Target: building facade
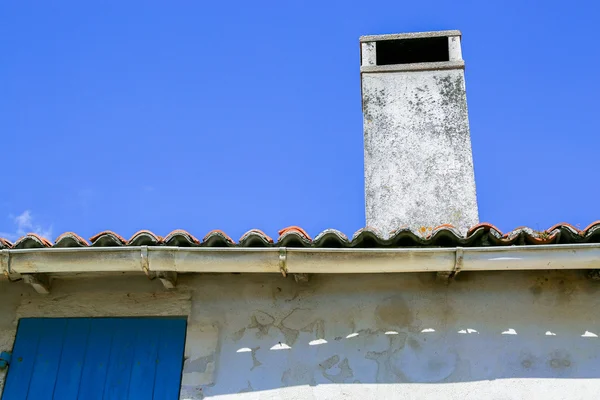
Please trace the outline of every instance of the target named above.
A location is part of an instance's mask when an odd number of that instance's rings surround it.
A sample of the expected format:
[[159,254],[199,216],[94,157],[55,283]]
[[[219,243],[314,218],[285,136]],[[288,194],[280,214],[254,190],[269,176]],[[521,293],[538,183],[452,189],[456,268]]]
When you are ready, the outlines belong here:
[[459,31],[361,37],[361,68],[365,133],[366,227],[350,238],[332,229],[312,238],[298,226],[284,229],[275,240],[254,229],[236,241],[216,230],[199,240],[186,231],[175,231],[164,237],[142,230],[127,240],[108,230],[87,240],[68,232],[52,242],[31,233],[13,243],[0,238],[0,388],[3,400],[28,399],[394,399],[398,398],[501,399],[593,399],[600,393],[600,320],[599,316],[600,221],[582,230],[564,223],[542,231],[523,228],[504,234],[488,223],[479,225]]

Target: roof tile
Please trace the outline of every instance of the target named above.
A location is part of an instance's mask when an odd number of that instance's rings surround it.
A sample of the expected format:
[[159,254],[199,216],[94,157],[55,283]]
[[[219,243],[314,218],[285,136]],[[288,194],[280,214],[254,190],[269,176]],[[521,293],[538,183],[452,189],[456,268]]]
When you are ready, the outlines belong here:
[[55,241],[54,247],[85,247],[89,246],[88,241],[76,234],[72,232],[65,232],[58,237]]
[[127,243],[125,239],[121,236],[111,231],[107,230],[108,231],[103,231],[95,235],[90,238],[90,242],[92,243],[92,246],[102,247],[115,246],[125,245]]
[[20,238],[13,244],[13,248],[19,249],[36,248],[52,247],[52,243],[48,240],[34,233],[29,233],[24,236]]
[[169,246],[188,247],[192,246],[215,247],[265,247],[272,246],[338,248],[350,247],[359,248],[382,247],[449,247],[464,246],[468,247],[553,244],[562,243],[600,243],[600,221],[596,221],[581,231],[568,223],[557,224],[543,231],[534,230],[528,227],[519,227],[505,234],[489,223],[481,223],[468,230],[467,234],[463,235],[452,225],[446,224],[435,227],[425,227],[413,230],[405,227],[392,232],[388,238],[375,229],[367,227],[358,230],[350,239],[340,231],[333,229],[328,229],[320,233],[313,240],[302,227],[292,226],[280,230],[277,242],[260,230],[253,229],[245,233],[236,244],[224,231],[214,230],[208,233],[201,242],[186,230],[174,230],[163,238],[147,230],[136,232],[128,241],[113,231],[103,231],[92,237],[89,242],[73,232],[67,232],[60,235],[53,245],[49,240],[32,233],[25,235],[14,243],[4,238],[0,238],[0,249],[19,249],[57,247],[81,247],[90,246],[101,247],[149,245],[153,246]]
[[141,230],[137,232],[127,241],[127,245],[137,246],[146,245],[152,246],[161,244],[163,240],[160,236],[156,235],[152,232],[147,230]]
[[208,247],[226,247],[236,244],[231,237],[230,237],[224,232],[220,230],[212,230],[203,238],[202,245]]
[[169,246],[190,247],[190,246],[199,245],[200,241],[195,237],[188,232],[184,230],[180,229],[176,229],[171,232],[163,238],[163,243]]
[[305,230],[297,226],[291,226],[284,228],[279,231],[279,241],[284,236],[288,234],[294,233],[298,234],[302,236],[307,240],[311,240],[311,238]]
[[274,242],[272,238],[267,235],[262,231],[258,229],[252,229],[243,234],[239,239],[238,244],[243,247],[264,247],[272,245]]

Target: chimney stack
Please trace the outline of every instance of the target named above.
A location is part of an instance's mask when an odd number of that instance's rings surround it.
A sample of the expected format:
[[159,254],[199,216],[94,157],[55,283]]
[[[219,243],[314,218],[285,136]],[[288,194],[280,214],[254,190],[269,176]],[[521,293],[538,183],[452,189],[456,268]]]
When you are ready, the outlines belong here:
[[361,76],[364,129],[365,187],[367,225],[387,234],[399,228],[430,229],[443,224],[451,224],[464,233],[472,226],[478,223],[478,213],[465,88],[464,67],[461,51],[461,34],[458,30],[433,32],[398,34],[361,37]]

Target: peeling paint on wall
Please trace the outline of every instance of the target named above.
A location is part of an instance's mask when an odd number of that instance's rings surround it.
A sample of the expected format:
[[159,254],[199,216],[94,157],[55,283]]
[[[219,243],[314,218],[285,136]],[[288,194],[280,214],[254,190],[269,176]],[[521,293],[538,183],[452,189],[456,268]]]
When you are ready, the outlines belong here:
[[[0,282],[0,350],[10,349],[18,317],[47,315],[58,316],[146,315],[176,313],[189,315],[181,399],[228,398],[365,398],[434,397],[487,398],[491,393],[504,398],[523,398],[529,393],[556,399],[570,397],[574,393],[593,397],[600,389],[600,373],[597,367],[600,357],[600,319],[596,312],[600,302],[598,282],[588,280],[579,271],[554,271],[550,272],[492,272],[470,273],[449,285],[440,285],[433,274],[404,274],[316,276],[302,289],[293,280],[271,275],[224,275],[180,276],[178,289],[169,292],[145,278],[79,280],[57,280],[50,296],[41,296],[22,283]],[[516,334],[504,334],[511,328]]]

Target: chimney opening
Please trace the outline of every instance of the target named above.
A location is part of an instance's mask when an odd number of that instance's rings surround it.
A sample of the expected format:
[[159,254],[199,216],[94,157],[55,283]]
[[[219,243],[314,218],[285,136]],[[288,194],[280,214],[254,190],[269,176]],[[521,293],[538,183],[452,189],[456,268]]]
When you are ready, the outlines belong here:
[[449,61],[448,37],[444,36],[440,37],[417,38],[409,39],[385,40],[376,42],[376,65],[382,65],[405,64],[429,62],[440,62]]

